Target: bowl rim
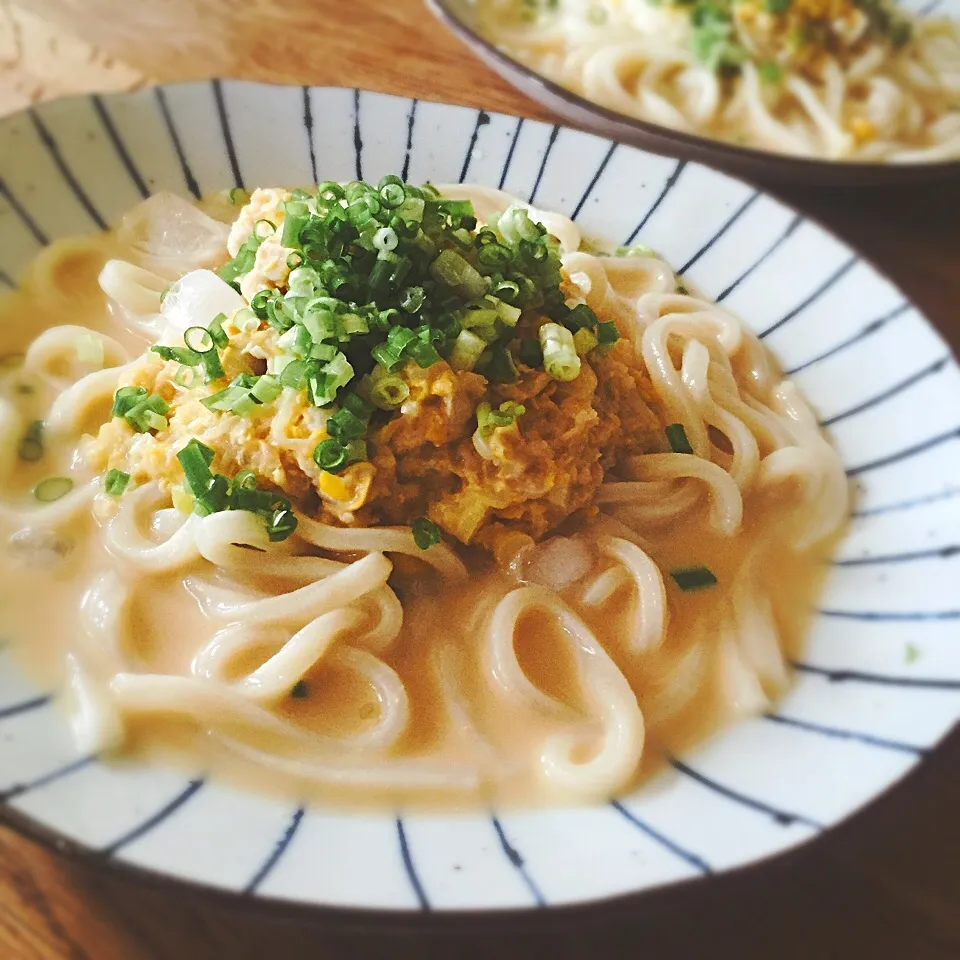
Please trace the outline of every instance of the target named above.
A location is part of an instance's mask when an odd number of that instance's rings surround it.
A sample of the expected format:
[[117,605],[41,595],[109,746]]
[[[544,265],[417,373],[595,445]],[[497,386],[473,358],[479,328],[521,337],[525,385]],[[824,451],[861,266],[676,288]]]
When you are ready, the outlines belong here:
[[[884,183],[932,180],[960,173],[960,159],[897,164],[834,160],[820,157],[804,157],[745,146],[706,136],[688,133],[635,117],[601,105],[561,85],[506,53],[455,10],[463,0],[424,0],[434,15],[482,58],[495,62],[502,70],[516,72],[551,96],[608,124],[612,123],[646,137],[659,138],[693,156],[693,152],[716,155],[716,165],[725,172],[735,169],[737,165],[770,165],[769,175],[786,174],[794,179],[801,179],[804,174],[840,178],[845,186],[869,186]],[[654,147],[633,143],[638,148],[658,152]],[[615,139],[608,134],[590,130],[600,137]],[[517,85],[507,77],[513,87]],[[695,162],[705,162],[697,157]]]
[[[330,929],[358,929],[375,923],[378,931],[423,932],[427,926],[437,933],[458,932],[493,923],[504,929],[528,929],[561,923],[589,924],[614,915],[638,903],[659,900],[681,890],[713,886],[718,881],[734,882],[755,870],[785,867],[867,812],[914,780],[934,752],[941,751],[946,742],[960,731],[960,718],[934,744],[880,790],[811,837],[801,838],[779,849],[712,873],[681,877],[646,888],[569,902],[488,908],[372,907],[311,902],[223,887],[113,857],[103,851],[70,838],[17,809],[0,793],[0,825],[58,855],[111,877],[141,880],[151,887],[180,897],[204,897],[225,909],[251,905],[275,919],[313,920]],[[210,83],[255,88],[318,90],[346,90],[401,99],[407,96],[338,84],[300,85],[268,81],[213,77],[208,79],[149,84],[134,90],[105,93],[79,93],[24,107],[0,118],[0,127],[54,104],[81,104],[92,96],[111,101],[125,100],[146,90],[191,88]],[[875,274],[889,283],[939,337],[941,332],[894,280],[854,243],[839,235],[816,215],[805,213],[767,186],[753,185],[740,175],[723,170],[714,172],[732,181],[749,185],[846,247]],[[613,144],[621,140],[557,123],[557,128],[585,134]],[[437,99],[417,98],[423,102],[465,110],[478,109]],[[548,121],[479,108],[483,112],[543,123]],[[955,363],[960,357],[960,352],[943,338]],[[628,148],[651,154],[650,149],[627,143]],[[684,161],[711,170],[699,160]]]

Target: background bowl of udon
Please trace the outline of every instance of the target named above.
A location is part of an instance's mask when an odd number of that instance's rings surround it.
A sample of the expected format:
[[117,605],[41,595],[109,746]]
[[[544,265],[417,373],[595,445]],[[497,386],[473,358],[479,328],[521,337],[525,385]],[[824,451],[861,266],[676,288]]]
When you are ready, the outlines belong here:
[[77,755],[56,691],[40,688],[16,666],[15,638],[0,648],[0,816],[16,828],[98,861],[270,902],[330,911],[387,911],[394,921],[436,915],[594,903],[741,867],[805,843],[875,798],[907,773],[960,719],[960,645],[956,641],[960,521],[960,375],[945,343],[900,292],[845,245],[762,192],[702,166],[650,154],[581,132],[506,115],[349,89],[289,87],[214,81],[52,103],[0,121],[0,286],[12,287],[29,260],[50,239],[104,229],[152,191],[171,190],[189,198],[235,185],[294,184],[399,173],[414,181],[471,181],[488,184],[572,216],[587,233],[654,246],[706,293],[745,318],[807,394],[839,449],[856,490],[855,513],[832,568],[793,687],[772,713],[728,728],[672,762],[653,781],[615,803],[575,809],[482,811],[462,815],[390,810],[372,814],[310,808],[162,768]]
[[[805,158],[737,145],[703,136],[689,134],[630,116],[602,106],[558,84],[506,53],[478,29],[473,0],[426,0],[428,6],[480,59],[523,93],[550,109],[566,122],[599,135],[663,154],[700,162],[761,181],[818,184],[826,186],[868,186],[904,184],[960,176],[960,160],[931,163],[895,164],[857,163]],[[960,18],[960,0],[906,0],[902,5],[919,15],[935,14]]]

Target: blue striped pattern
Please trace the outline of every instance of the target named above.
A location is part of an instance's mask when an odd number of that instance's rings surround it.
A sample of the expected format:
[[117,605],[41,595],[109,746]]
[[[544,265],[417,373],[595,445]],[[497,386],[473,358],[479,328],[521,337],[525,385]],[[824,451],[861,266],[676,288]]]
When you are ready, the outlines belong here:
[[102,230],[106,230],[108,225],[101,213],[96,209],[84,188],[77,179],[71,168],[67,163],[57,141],[52,135],[44,122],[36,111],[30,109],[29,116],[39,137],[59,171],[63,179],[95,225]]
[[0,804],[5,804],[32,791],[39,790],[86,768],[97,759],[94,755],[90,755],[76,759],[41,776],[24,783],[13,786],[0,793]]
[[893,398],[931,376],[945,370],[952,359],[949,355],[939,359],[930,365],[879,393],[838,414],[832,416],[822,421],[822,426],[828,427],[872,408],[881,403]]
[[302,822],[305,811],[301,805],[294,813],[287,827],[268,857],[244,888],[244,893],[254,894],[268,877],[289,847],[293,840]]
[[869,746],[892,750],[907,753],[915,756],[924,755],[930,752],[928,748],[886,739],[877,736],[841,729],[777,714],[768,714],[764,717],[769,721],[809,732],[818,734],[836,739],[853,741]]
[[[427,143],[436,155],[436,180],[470,181],[483,168],[489,184],[514,189],[542,208],[563,208],[591,235],[604,217],[614,218],[627,246],[639,240],[657,249],[677,231],[684,233],[679,272],[709,273],[721,262],[727,273],[708,290],[721,302],[736,292],[745,313],[757,290],[776,290],[787,271],[797,274],[792,255],[814,236],[817,229],[789,211],[768,225],[761,194],[713,175],[712,185],[727,198],[700,221],[695,187],[703,173],[697,166],[647,157],[615,142],[601,143],[560,127],[463,109],[463,135],[438,144],[436,130],[446,131],[447,108],[416,100],[394,100],[401,140],[391,146],[404,179],[423,161]],[[836,369],[839,378],[877,361],[879,343],[926,330],[913,307],[879,281],[851,252],[829,246],[803,287],[791,287],[759,318],[761,335],[784,345],[783,368],[800,379]],[[250,87],[216,80],[196,86],[193,94],[159,88],[141,102],[168,139],[176,164],[161,187],[199,197],[202,189],[252,186],[257,161],[249,153]],[[891,431],[846,471],[869,493],[889,469],[914,469],[914,459],[947,451],[960,435],[960,426],[931,425],[926,439],[893,415],[933,385],[952,403],[959,379],[949,353],[932,350],[905,357],[867,387],[827,409],[825,427],[859,426],[855,418],[877,408],[891,415]],[[299,120],[289,153],[300,151],[313,180],[373,177],[379,170],[381,145],[370,131],[381,102],[360,91],[302,88],[290,90]],[[853,513],[857,530],[881,518],[934,508],[949,529],[938,543],[880,544],[831,561],[834,568],[897,578],[918,564],[954,563],[960,554],[957,487],[948,486],[959,471],[930,477],[923,488],[925,470],[915,470],[910,484],[887,486]],[[788,809],[742,787],[736,770],[714,774],[716,767],[673,756],[673,790],[695,790],[780,836],[771,851],[798,842],[789,828],[818,832],[830,823],[791,800]],[[907,667],[879,658],[858,663],[853,645],[850,664],[839,668],[800,660],[792,664],[799,674],[824,679],[838,697],[847,689],[927,692],[940,698],[960,694],[960,660],[953,673],[933,657]],[[78,141],[68,139],[45,107],[20,118],[61,179],[66,195],[92,227],[103,229],[123,211],[107,209],[87,166],[77,162]],[[885,758],[919,758],[929,753],[933,739],[893,738],[847,712],[840,727],[805,710],[767,714],[760,727],[849,744],[852,751]],[[838,622],[874,649],[882,649],[884,625],[911,624],[930,632],[960,619],[951,593],[944,592],[941,607],[911,606],[905,597],[903,610],[883,611],[857,605],[858,594],[843,595],[817,612],[823,623]],[[658,808],[652,813],[641,803],[611,801],[608,816],[624,846],[639,834],[694,873],[707,875],[721,867]],[[537,849],[524,821],[489,816],[489,852],[529,899],[512,905],[548,906],[554,887],[525,851]],[[112,97],[88,99],[102,146],[126,186],[145,197],[158,188],[136,162],[137,131],[127,113],[114,109]],[[412,903],[426,912],[444,901],[425,849],[416,850],[402,816],[390,816],[391,856]],[[0,194],[25,241],[45,245],[53,227],[22,172],[7,177],[0,140]],[[190,781],[100,851],[113,857],[165,823],[175,836],[178,814],[204,786],[203,780]],[[303,806],[292,812],[281,834],[262,840],[267,854],[241,888],[256,895],[288,854],[305,840]],[[98,760],[88,755],[57,766],[0,794],[2,803],[20,800],[63,783]],[[51,697],[35,695],[0,706],[4,732],[43,718]],[[201,104],[223,166],[216,184],[197,138],[193,102]],[[863,314],[838,315],[829,335],[822,333],[829,305],[848,293],[855,308],[867,289]],[[0,284],[13,287],[20,270],[0,247]],[[754,245],[741,251],[738,241],[760,224]],[[283,170],[285,141],[280,137],[277,162]]]
[[[470,139],[459,178],[459,182],[463,183],[467,180],[470,167],[477,141],[482,127],[490,123],[490,115],[483,110],[478,110],[476,122],[473,132]],[[409,134],[412,138],[412,127]],[[413,113],[413,107],[411,107],[411,116]]]
[[540,908],[547,905],[539,886],[527,870],[524,859],[508,839],[500,821],[495,815],[491,821],[503,851],[508,860],[520,876],[531,895],[535,904]]
[[740,274],[727,286],[721,290],[717,297],[717,302],[722,302],[738,287],[765,264],[793,235],[803,222],[801,216],[795,216],[779,237],[759,258]]
[[12,717],[47,706],[51,702],[51,698],[48,694],[26,700],[15,704],[0,707],[0,721]]
[[805,825],[813,829],[820,830],[824,829],[823,825],[816,821],[799,813],[783,810],[717,782],[707,777],[676,758],[672,758],[670,762],[674,769],[705,787],[730,801],[772,818],[777,825],[788,826],[797,823]]
[[396,821],[397,836],[403,865],[410,885],[422,910],[431,910],[431,905],[416,869],[404,827],[402,818],[398,817]]
[[658,196],[626,239],[624,244],[628,246],[635,242],[639,235],[660,207],[679,179],[686,166],[686,161],[680,160],[677,164],[670,176],[666,180]]
[[618,801],[612,801],[611,806],[634,826],[689,865],[702,873],[707,874],[714,872],[709,864],[700,856],[684,848],[657,831]]
[[118,838],[100,851],[105,856],[113,856],[123,848],[144,836],[172,816],[198,792],[204,786],[204,780],[189,782],[186,787],[170,801],[141,823]]

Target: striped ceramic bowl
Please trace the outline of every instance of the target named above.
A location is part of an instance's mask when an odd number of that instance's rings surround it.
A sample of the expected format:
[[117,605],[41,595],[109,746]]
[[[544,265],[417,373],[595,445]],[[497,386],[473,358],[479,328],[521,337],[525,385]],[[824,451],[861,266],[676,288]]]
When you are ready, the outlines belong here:
[[29,259],[53,237],[104,229],[142,198],[159,189],[195,196],[232,186],[378,177],[394,171],[414,181],[472,181],[492,185],[572,215],[585,230],[617,242],[646,242],[757,330],[813,403],[842,455],[855,491],[855,513],[832,569],[794,685],[774,713],[732,727],[683,757],[636,794],[605,806],[456,816],[391,811],[351,816],[240,792],[216,782],[188,781],[169,769],[109,764],[75,753],[55,691],[39,689],[18,670],[9,645],[0,651],[0,814],[18,828],[107,862],[249,896],[334,908],[391,911],[524,910],[622,896],[734,868],[809,841],[895,784],[960,718],[960,604],[960,378],[947,346],[897,289],[842,243],[763,193],[701,166],[653,155],[564,128],[485,112],[346,89],[309,89],[215,82],[56,102],[0,122],[0,286],[13,287]]

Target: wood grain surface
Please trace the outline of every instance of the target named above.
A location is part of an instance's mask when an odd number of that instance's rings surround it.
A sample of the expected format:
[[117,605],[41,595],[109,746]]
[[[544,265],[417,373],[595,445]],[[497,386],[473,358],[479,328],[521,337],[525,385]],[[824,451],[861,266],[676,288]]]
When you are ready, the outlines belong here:
[[[704,958],[937,960],[960,956],[960,731],[956,733],[905,782],[853,820],[795,853],[726,877],[586,911],[530,917],[509,926],[481,921],[468,930],[440,922],[332,926],[303,914],[273,915],[244,904],[187,893],[63,858],[0,828],[0,960],[247,960],[368,960],[444,957],[508,960],[542,955],[560,960],[619,958]],[[547,114],[490,73],[430,18],[418,0],[18,0],[0,0],[0,115],[40,100],[80,91],[128,89],[146,83],[220,75],[302,83],[352,85],[534,116]],[[956,348],[960,346],[960,181],[918,188],[842,192],[793,188],[778,191],[788,202],[821,220],[871,258],[920,305]]]

